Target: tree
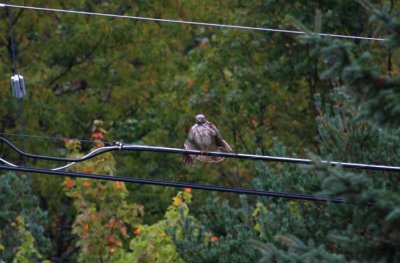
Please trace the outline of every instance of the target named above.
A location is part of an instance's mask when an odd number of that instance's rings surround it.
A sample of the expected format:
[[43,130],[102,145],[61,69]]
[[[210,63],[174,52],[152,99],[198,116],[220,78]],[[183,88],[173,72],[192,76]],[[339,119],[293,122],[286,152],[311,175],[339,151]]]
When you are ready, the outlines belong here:
[[[228,194],[217,194],[208,201],[209,193],[198,191],[190,204],[181,211],[171,198],[185,199],[172,188],[106,183],[68,178],[64,180],[50,176],[32,176],[33,190],[49,213],[49,232],[53,242],[53,260],[89,260],[89,250],[97,259],[116,261],[137,255],[152,260],[168,253],[173,259],[214,261],[225,257],[231,260],[253,261],[261,258],[288,261],[303,258],[307,260],[397,260],[398,180],[387,173],[352,171],[317,164],[320,159],[397,165],[398,134],[397,129],[398,21],[394,14],[400,7],[396,1],[373,1],[383,11],[377,11],[367,2],[361,2],[372,14],[371,23],[367,23],[369,15],[358,3],[350,1],[298,1],[291,3],[273,0],[263,1],[137,1],[131,4],[124,1],[27,1],[23,4],[108,13],[277,28],[294,28],[287,15],[295,18],[302,29],[314,27],[322,32],[352,35],[374,35],[377,27],[390,36],[387,46],[365,41],[337,41],[310,34],[297,41],[294,35],[118,19],[13,9],[13,24],[17,49],[17,63],[26,80],[28,91],[23,103],[23,114],[27,133],[60,137],[89,138],[95,132],[91,142],[68,141],[67,146],[38,138],[15,142],[29,152],[62,156],[79,156],[102,143],[97,139],[143,144],[181,147],[196,114],[203,113],[216,124],[235,151],[286,156],[304,156],[307,152],[316,162],[315,167],[225,159],[220,165],[197,165],[190,169],[182,165],[177,156],[152,153],[120,153],[104,156],[74,167],[75,171],[80,171],[231,186],[250,187],[269,190],[341,196],[360,205],[339,205],[254,197],[242,198]],[[9,82],[11,55],[8,23],[2,11],[0,59],[3,63],[0,70],[0,132],[20,132],[16,100],[10,96]],[[20,157],[3,146],[2,153],[8,160],[20,163]],[[27,160],[28,166],[51,167],[56,165],[47,161]],[[109,132],[91,130],[96,119],[102,119]],[[3,237],[12,235],[12,230],[3,229]],[[115,214],[122,214],[122,222],[116,219]],[[41,238],[32,231],[36,243]],[[321,15],[315,19],[316,8]],[[145,215],[139,203],[147,209]]]
[[[346,161],[399,165],[397,147],[400,139],[397,124],[396,109],[392,103],[398,96],[392,85],[397,82],[397,77],[391,78],[381,76],[371,54],[367,52],[358,53],[351,43],[340,41],[329,43],[313,34],[302,39],[316,46],[316,51],[328,62],[328,66],[322,77],[330,80],[340,78],[345,86],[337,89],[332,96],[332,104],[322,108],[317,119],[320,137],[318,139],[322,158]],[[325,233],[331,246],[320,246],[317,253],[314,242],[308,241],[312,246],[307,247],[302,240],[311,240],[305,236],[298,239],[289,236],[284,239],[289,246],[282,253],[271,243],[265,246],[256,244],[263,252],[265,259],[278,259],[288,261],[307,256],[308,260],[323,260],[317,256],[324,255],[325,260],[351,260],[370,261],[398,261],[400,256],[399,252],[399,231],[398,202],[400,197],[398,193],[398,181],[394,175],[386,172],[351,172],[338,168],[333,168],[318,164],[315,168],[314,174],[321,182],[322,193],[327,195],[342,196],[357,204],[350,207],[329,205],[323,211],[337,224]],[[374,11],[372,19],[381,23],[393,32],[388,38],[393,41],[398,31],[393,26],[395,19],[384,11]],[[319,238],[316,244],[323,244]],[[332,254],[328,251],[333,251],[340,254]],[[372,7],[367,2],[362,4]],[[376,125],[387,125],[391,128]]]
[[[73,226],[72,233],[78,236],[76,244],[80,249],[77,260],[85,262],[115,261],[126,252],[126,248],[130,232],[136,225],[140,223],[140,218],[143,214],[143,206],[127,202],[126,199],[128,192],[124,183],[118,181],[113,183],[83,179],[73,179],[66,177],[63,183],[66,195],[73,199],[73,205],[77,212]],[[71,168],[74,171],[99,174],[106,174],[112,177],[115,172],[115,161],[111,153],[99,156],[89,161]],[[101,139],[105,138],[106,132],[101,126],[102,122],[95,120],[93,139],[97,140],[96,147],[105,146]],[[80,152],[80,142],[75,140],[66,142],[66,147],[69,151],[69,157],[74,158],[82,155]]]
[[9,172],[0,175],[1,184],[0,185],[0,222],[1,228],[0,243],[4,247],[0,251],[0,259],[10,262],[19,258],[24,257],[38,260],[42,257],[39,255],[48,255],[50,246],[50,242],[48,234],[46,230],[48,222],[48,217],[46,212],[40,206],[38,197],[33,194],[29,182],[29,177],[25,175],[19,175]]

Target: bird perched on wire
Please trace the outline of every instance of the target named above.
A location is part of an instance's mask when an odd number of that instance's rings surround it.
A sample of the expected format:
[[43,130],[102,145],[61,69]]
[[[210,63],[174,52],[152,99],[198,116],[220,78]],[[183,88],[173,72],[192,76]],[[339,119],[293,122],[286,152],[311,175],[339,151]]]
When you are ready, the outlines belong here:
[[[233,152],[232,148],[229,145],[222,137],[219,131],[215,125],[207,120],[203,114],[200,114],[195,117],[195,123],[192,127],[189,132],[188,137],[184,143],[184,150],[198,150],[206,152],[214,151],[218,151]],[[190,167],[194,164],[196,160],[203,162],[211,163],[216,162],[221,162],[225,158],[217,156],[213,156],[195,155],[185,154],[182,159],[185,164]]]

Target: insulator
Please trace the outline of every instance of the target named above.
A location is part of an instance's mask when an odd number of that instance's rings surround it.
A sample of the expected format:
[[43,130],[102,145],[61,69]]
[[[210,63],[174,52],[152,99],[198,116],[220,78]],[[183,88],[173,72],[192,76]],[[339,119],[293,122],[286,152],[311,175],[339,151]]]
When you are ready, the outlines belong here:
[[21,98],[25,96],[26,92],[25,89],[25,85],[24,78],[22,75],[16,74],[11,77],[11,83],[13,95],[17,98]]

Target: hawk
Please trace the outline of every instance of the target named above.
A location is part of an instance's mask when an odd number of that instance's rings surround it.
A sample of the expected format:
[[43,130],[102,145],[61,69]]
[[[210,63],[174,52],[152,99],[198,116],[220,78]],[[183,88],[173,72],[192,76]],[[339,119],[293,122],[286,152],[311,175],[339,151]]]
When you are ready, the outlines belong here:
[[[195,117],[195,123],[190,130],[188,137],[184,143],[184,150],[198,150],[206,152],[214,151],[218,151],[233,152],[232,148],[229,145],[222,137],[219,131],[214,124],[206,120],[205,116],[202,114],[200,114]],[[185,164],[190,167],[194,164],[196,160],[203,162],[213,163],[214,162],[220,162],[224,160],[224,157],[215,156],[193,155],[185,154],[182,159]]]

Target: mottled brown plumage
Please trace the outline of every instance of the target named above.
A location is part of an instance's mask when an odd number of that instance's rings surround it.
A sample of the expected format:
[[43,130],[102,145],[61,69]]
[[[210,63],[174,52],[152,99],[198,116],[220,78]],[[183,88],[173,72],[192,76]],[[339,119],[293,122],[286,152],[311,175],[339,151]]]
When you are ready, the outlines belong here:
[[[196,116],[196,123],[192,127],[184,144],[184,149],[189,150],[198,150],[206,152],[216,151],[220,151],[231,152],[233,151],[229,145],[222,137],[219,131],[214,124],[206,120],[204,115],[201,114]],[[203,162],[221,162],[225,158],[216,156],[192,155],[184,154],[183,161],[186,165],[191,166],[195,163],[196,160]]]

